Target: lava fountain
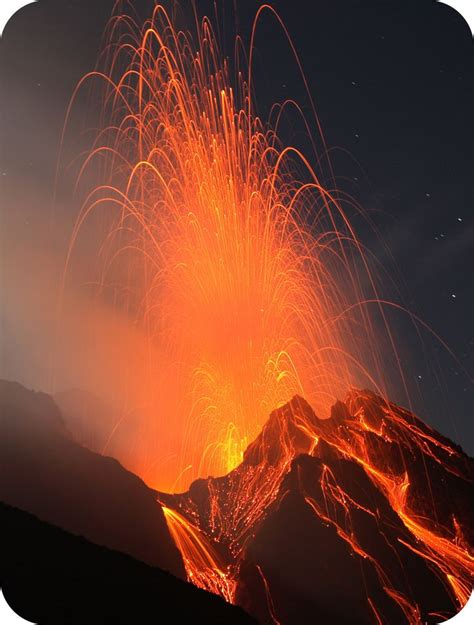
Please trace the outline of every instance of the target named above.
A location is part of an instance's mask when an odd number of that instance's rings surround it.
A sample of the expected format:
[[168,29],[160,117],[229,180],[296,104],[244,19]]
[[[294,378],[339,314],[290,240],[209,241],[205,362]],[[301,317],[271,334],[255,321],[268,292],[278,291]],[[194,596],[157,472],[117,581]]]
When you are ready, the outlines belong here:
[[[266,122],[256,112],[252,74],[254,42],[260,16],[267,11],[285,28],[272,8],[264,5],[257,12],[246,56],[243,42],[237,37],[233,63],[223,57],[211,20],[197,17],[194,32],[179,30],[160,4],[143,26],[119,11],[110,21],[100,68],[83,77],[75,94],[91,81],[101,82],[103,124],[82,164],[79,180],[86,180],[89,172],[100,172],[100,183],[89,190],[74,227],[64,273],[66,280],[82,230],[99,212],[108,225],[100,250],[100,288],[106,293],[120,273],[120,296],[114,295],[114,305],[145,331],[149,358],[144,365],[143,388],[151,407],[140,426],[140,441],[134,452],[139,461],[130,463],[151,484],[159,473],[162,487],[182,486],[199,476],[224,474],[240,463],[244,449],[255,438],[270,412],[297,394],[306,397],[319,415],[328,417],[330,406],[354,384],[373,387],[383,396],[382,354],[375,336],[374,309],[396,362],[396,350],[385,316],[370,257],[358,238],[348,213],[368,216],[334,186],[329,160],[324,152],[315,169],[300,149],[279,140],[279,122],[290,109],[304,120],[303,113],[292,100],[274,106]],[[156,467],[156,459],[172,450],[173,459],[168,468]]]
[[[256,111],[253,59],[259,21],[266,12],[287,33],[275,10],[263,4],[256,14],[248,46],[237,36],[234,59],[224,57],[211,19],[196,15],[193,29],[180,30],[161,4],[144,24],[122,13],[119,3],[108,26],[99,68],[82,78],[71,104],[88,83],[101,85],[101,126],[81,165],[78,185],[88,185],[94,174],[100,182],[89,188],[74,227],[64,270],[64,288],[85,228],[106,225],[103,238],[99,230],[99,294],[146,338],[141,367],[129,375],[138,379],[142,402],[138,427],[130,438],[130,453],[124,463],[162,492],[156,492],[171,534],[182,555],[189,581],[257,613],[266,601],[268,622],[278,623],[286,599],[263,556],[290,490],[301,518],[310,513],[318,531],[311,554],[327,539],[348,567],[357,563],[351,583],[361,573],[366,595],[354,603],[368,621],[420,623],[422,618],[436,619],[465,604],[471,587],[473,564],[467,504],[472,483],[472,462],[459,449],[418,420],[411,412],[390,404],[384,381],[390,376],[408,393],[394,335],[385,312],[404,308],[387,300],[381,288],[383,276],[355,231],[354,214],[368,227],[374,227],[366,213],[337,188],[317,116],[310,121],[292,99],[273,106],[266,121]],[[311,157],[282,139],[282,120],[291,113],[301,120],[315,152]],[[444,496],[451,486],[463,505],[444,505]],[[424,594],[430,588],[441,606],[433,611]],[[209,474],[214,477],[193,483],[188,493],[170,494]],[[297,545],[301,535],[296,521],[292,543]],[[260,558],[251,545],[260,544]]]

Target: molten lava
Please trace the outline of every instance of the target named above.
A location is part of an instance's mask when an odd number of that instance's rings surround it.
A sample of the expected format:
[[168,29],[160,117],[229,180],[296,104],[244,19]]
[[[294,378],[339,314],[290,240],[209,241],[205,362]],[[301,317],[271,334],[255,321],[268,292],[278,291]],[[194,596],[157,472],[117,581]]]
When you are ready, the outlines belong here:
[[[472,490],[474,482],[474,463],[461,449],[429,428],[409,412],[369,392],[353,391],[334,407],[332,418],[320,421],[305,400],[295,397],[290,403],[273,412],[257,439],[247,448],[242,464],[224,477],[195,481],[188,492],[180,495],[158,494],[158,498],[166,507],[168,524],[183,554],[189,580],[245,607],[264,623],[298,623],[291,611],[293,588],[298,588],[301,603],[321,601],[339,588],[349,614],[365,623],[436,623],[455,614],[466,602],[472,590],[474,563],[472,524]],[[297,573],[285,573],[284,553],[296,553]],[[206,560],[194,556],[196,542],[206,539],[206,552],[214,555]],[[321,574],[323,565],[348,579],[347,587],[331,579],[330,573]],[[324,548],[329,551],[310,576],[308,565],[324,556]],[[305,591],[302,579],[308,574],[312,583]],[[347,557],[357,558],[359,563],[350,574],[351,561]],[[281,526],[283,552],[276,537]],[[289,576],[287,586],[279,578]],[[357,585],[362,578],[361,590],[357,594]],[[264,588],[258,593],[258,579]],[[314,533],[307,531],[313,523]],[[191,549],[188,537],[193,536]]]
[[[373,330],[377,322],[392,350],[391,361],[399,362],[367,253],[359,241],[348,213],[367,218],[352,200],[336,189],[328,155],[316,156],[317,172],[299,149],[282,143],[278,135],[280,119],[296,106],[289,100],[273,108],[267,123],[258,117],[253,100],[252,61],[258,19],[266,11],[279,21],[271,6],[262,6],[256,17],[245,65],[242,40],[237,39],[234,76],[229,60],[223,58],[210,19],[196,20],[196,35],[176,29],[163,7],[157,6],[143,28],[126,15],[115,16],[110,23],[101,69],[85,76],[78,87],[97,79],[104,87],[102,120],[104,124],[82,166],[79,181],[99,171],[101,182],[88,193],[73,232],[64,275],[71,266],[73,252],[87,223],[107,225],[107,233],[100,249],[101,269],[97,280],[104,296],[147,336],[143,371],[129,371],[140,380],[140,415],[145,415],[126,464],[150,482],[170,489],[209,474],[222,475],[237,466],[249,441],[256,437],[269,412],[296,394],[306,397],[321,416],[328,416],[332,403],[352,385],[375,387],[385,397],[381,363],[387,359]],[[166,466],[156,463],[163,457],[171,458]],[[298,108],[308,133],[311,128]]]
[[[302,624],[311,610],[338,623],[433,623],[456,612],[466,601],[472,585],[472,461],[457,447],[403,409],[388,401],[384,383],[385,363],[390,363],[404,385],[395,337],[384,312],[391,303],[382,298],[371,258],[359,239],[349,215],[368,216],[336,188],[324,141],[316,169],[297,147],[285,145],[279,137],[280,120],[296,104],[289,100],[273,108],[267,123],[255,113],[252,60],[258,20],[265,11],[281,22],[272,8],[264,4],[257,13],[245,63],[242,40],[237,37],[234,64],[223,57],[210,19],[196,19],[196,35],[177,29],[163,7],[158,5],[144,27],[126,15],[116,15],[110,22],[101,69],[86,75],[79,86],[94,79],[104,85],[102,127],[82,166],[80,181],[98,171],[102,182],[88,193],[75,226],[65,268],[66,277],[83,229],[89,221],[106,222],[107,233],[101,244],[99,282],[102,292],[146,337],[146,361],[139,372],[131,372],[140,382],[142,420],[126,463],[149,482],[169,492],[210,474],[224,477],[199,479],[183,495],[158,494],[172,536],[182,554],[189,581],[243,606],[264,623]],[[351,388],[367,386],[378,392],[352,390],[344,403],[335,401]],[[340,613],[339,594],[346,602],[346,614]],[[297,106],[309,134],[312,127]]]

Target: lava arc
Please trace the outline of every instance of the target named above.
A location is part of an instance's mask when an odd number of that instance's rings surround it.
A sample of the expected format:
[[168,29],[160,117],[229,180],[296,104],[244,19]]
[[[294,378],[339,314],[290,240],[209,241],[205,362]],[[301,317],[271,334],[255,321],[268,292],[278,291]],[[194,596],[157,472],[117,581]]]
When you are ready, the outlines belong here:
[[[256,114],[252,76],[254,41],[259,20],[266,11],[279,23],[280,19],[271,7],[263,5],[256,15],[247,56],[238,37],[233,62],[223,56],[210,19],[197,19],[194,33],[177,29],[162,5],[142,27],[126,14],[111,18],[101,69],[84,76],[77,90],[96,80],[103,86],[103,126],[82,166],[80,180],[99,170],[102,181],[88,193],[74,229],[65,270],[66,275],[83,228],[98,215],[109,224],[100,252],[102,261],[98,282],[112,300],[145,331],[150,351],[143,383],[144,404],[153,404],[140,428],[140,455],[151,460],[138,471],[152,484],[159,472],[162,486],[187,485],[195,477],[227,473],[240,462],[247,444],[256,437],[269,412],[298,393],[308,399],[320,415],[329,415],[330,406],[354,384],[372,387],[383,395],[382,356],[375,333],[374,310],[396,363],[396,347],[385,317],[369,255],[358,239],[347,209],[369,218],[327,180],[334,180],[327,154],[320,155],[317,169],[297,147],[283,143],[279,136],[279,122],[296,104],[289,100],[274,106],[267,122]],[[168,468],[156,467],[156,459],[165,455],[174,457]],[[119,295],[114,289],[119,274],[121,280]],[[298,112],[309,132],[311,124]]]

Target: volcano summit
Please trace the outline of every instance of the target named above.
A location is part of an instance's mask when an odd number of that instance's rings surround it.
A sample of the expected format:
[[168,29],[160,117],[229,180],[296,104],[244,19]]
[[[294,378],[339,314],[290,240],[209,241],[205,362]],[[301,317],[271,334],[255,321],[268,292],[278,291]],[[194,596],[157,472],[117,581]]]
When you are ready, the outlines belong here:
[[305,400],[298,397],[272,413],[256,440],[247,448],[242,463],[226,476],[195,481],[186,493],[174,495],[159,494],[171,532],[182,554],[189,580],[244,607],[262,623],[289,625],[337,619],[337,623],[437,623],[455,614],[467,600],[471,591],[473,566],[472,506],[473,462],[462,449],[434,431],[409,411],[387,402],[370,391],[351,391],[344,402],[336,402],[330,419],[319,419]]

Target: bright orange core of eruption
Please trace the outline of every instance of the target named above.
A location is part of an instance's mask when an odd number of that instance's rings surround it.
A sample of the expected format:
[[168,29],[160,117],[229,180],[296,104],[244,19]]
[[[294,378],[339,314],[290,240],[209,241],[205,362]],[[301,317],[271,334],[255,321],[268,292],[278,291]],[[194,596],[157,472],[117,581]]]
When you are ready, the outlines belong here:
[[[286,102],[273,108],[267,124],[256,115],[252,101],[252,61],[254,26],[246,70],[237,52],[235,77],[221,54],[209,19],[196,22],[197,37],[176,29],[162,6],[156,6],[150,20],[141,28],[127,16],[112,18],[104,70],[89,73],[80,84],[97,77],[105,84],[103,119],[107,120],[83,166],[80,175],[100,170],[102,183],[90,192],[76,223],[67,264],[81,229],[98,211],[107,218],[110,227],[100,252],[104,260],[100,283],[105,290],[119,274],[125,296],[115,300],[146,332],[150,357],[144,365],[142,394],[152,397],[146,423],[141,424],[137,454],[151,463],[133,467],[155,486],[155,474],[160,476],[159,487],[183,486],[196,476],[225,474],[240,462],[244,448],[256,435],[270,412],[297,393],[307,398],[321,417],[327,415],[329,406],[354,383],[374,383],[367,370],[378,378],[380,371],[371,322],[362,302],[379,300],[367,259],[344,209],[345,200],[332,183],[322,186],[323,166],[316,172],[298,149],[280,144],[277,133],[279,120],[294,103]],[[166,466],[157,465],[157,457],[173,457]]]

